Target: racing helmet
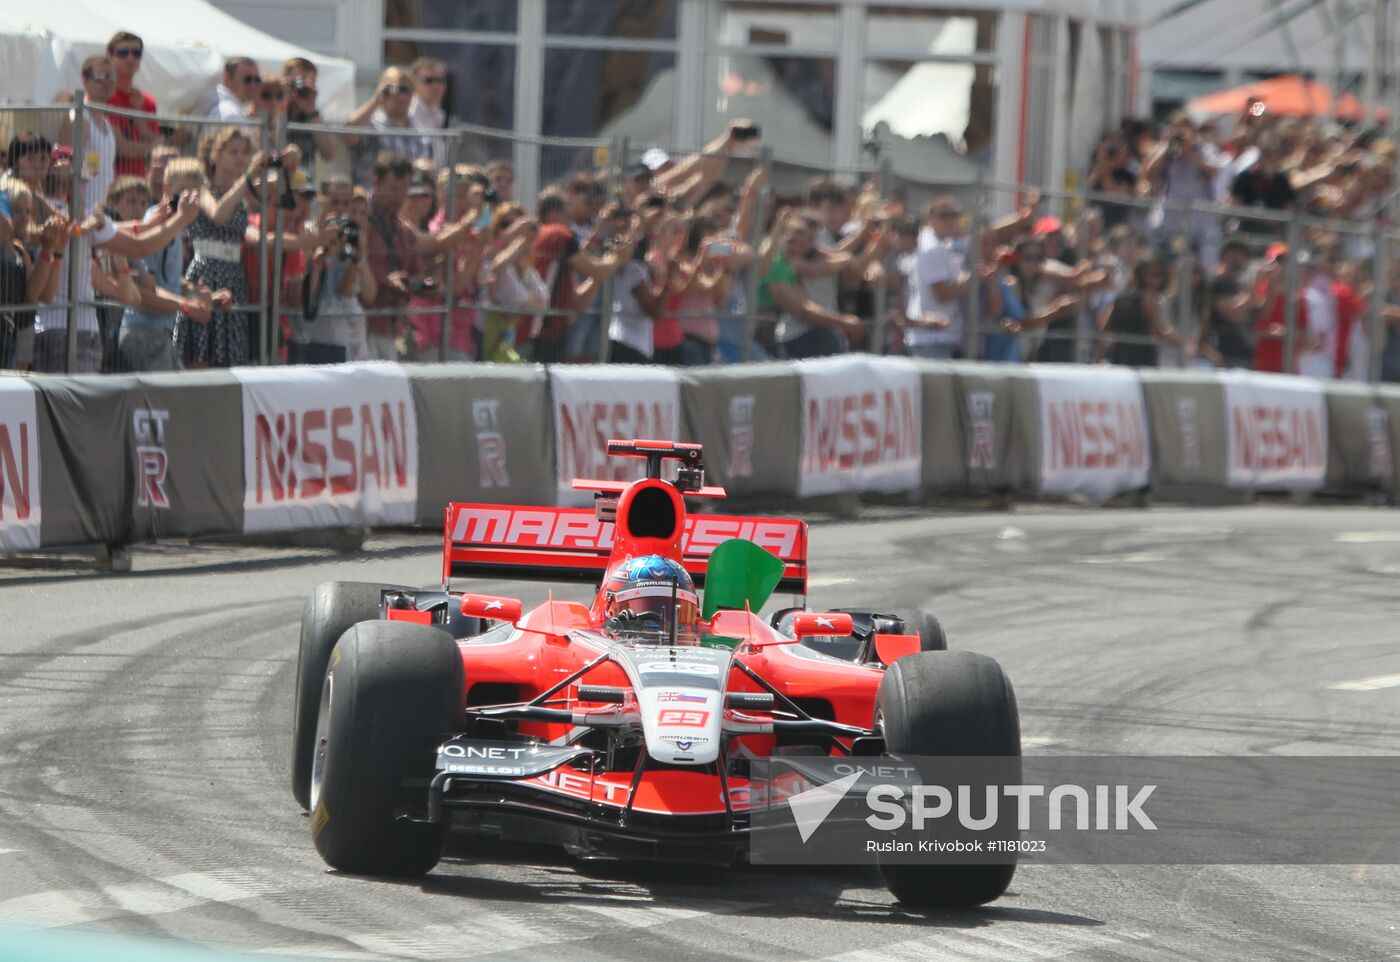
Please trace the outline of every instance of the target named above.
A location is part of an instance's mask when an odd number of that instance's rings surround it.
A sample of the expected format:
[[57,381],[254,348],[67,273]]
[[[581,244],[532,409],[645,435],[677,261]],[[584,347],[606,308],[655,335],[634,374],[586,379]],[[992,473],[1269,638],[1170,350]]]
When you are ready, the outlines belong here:
[[699,645],[699,599],[691,577],[679,563],[659,555],[645,555],[629,559],[616,569],[604,585],[605,628],[614,634],[659,644],[669,643],[674,624],[676,644]]

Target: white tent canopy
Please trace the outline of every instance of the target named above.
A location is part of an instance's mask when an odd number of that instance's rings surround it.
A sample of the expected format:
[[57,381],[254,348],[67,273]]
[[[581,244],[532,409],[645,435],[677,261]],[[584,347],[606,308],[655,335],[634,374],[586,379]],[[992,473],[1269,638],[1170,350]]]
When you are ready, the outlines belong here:
[[316,54],[263,33],[201,0],[45,0],[15,7],[0,22],[0,99],[13,103],[51,103],[60,92],[78,88],[81,62],[88,56],[104,53],[109,38],[121,29],[142,36],[146,51],[136,85],[154,95],[161,114],[197,114],[220,80],[224,61],[231,56],[253,57],[264,72],[279,72],[282,61],[301,55],[318,66],[319,106],[328,119],[345,118],[354,108],[354,66],[350,61]]

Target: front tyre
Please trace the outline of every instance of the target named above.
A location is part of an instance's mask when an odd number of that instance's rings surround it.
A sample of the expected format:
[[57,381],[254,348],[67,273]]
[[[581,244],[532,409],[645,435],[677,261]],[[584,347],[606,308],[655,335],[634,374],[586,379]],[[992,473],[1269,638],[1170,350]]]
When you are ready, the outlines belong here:
[[922,651],[942,651],[947,650],[948,646],[946,635],[939,619],[931,612],[926,609],[921,609],[919,613],[920,618],[919,629]]
[[317,745],[309,774],[313,841],[327,865],[349,873],[409,877],[425,874],[438,863],[446,834],[446,823],[429,824],[399,820],[400,812],[422,812],[435,768],[435,747],[462,727],[465,693],[462,659],[456,642],[440,628],[388,621],[359,623],[344,634],[332,655],[318,709]]
[[[903,657],[890,666],[882,679],[876,698],[876,728],[883,731],[887,753],[917,756],[1020,756],[1019,719],[1014,692],[1005,672],[993,658],[967,651],[922,651]],[[881,864],[879,869],[891,893],[907,905],[932,908],[970,907],[992,901],[1004,894],[1015,872],[1015,861],[1004,864],[941,865]]]
[[317,716],[327,665],[334,647],[344,632],[357,623],[379,619],[381,598],[383,590],[412,590],[395,586],[353,582],[332,582],[319,585],[308,598],[303,614],[298,654],[293,723],[293,746],[291,772],[292,794],[303,809],[310,809],[309,781]]

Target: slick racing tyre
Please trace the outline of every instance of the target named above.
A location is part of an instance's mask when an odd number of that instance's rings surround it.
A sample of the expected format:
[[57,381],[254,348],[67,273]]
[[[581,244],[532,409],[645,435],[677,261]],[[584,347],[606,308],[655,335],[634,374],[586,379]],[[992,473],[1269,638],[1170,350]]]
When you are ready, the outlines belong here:
[[309,809],[309,782],[315,730],[322,685],[330,655],[341,635],[355,623],[379,619],[381,591],[386,590],[412,590],[397,586],[352,582],[332,582],[319,585],[308,598],[302,620],[294,701],[292,770],[292,794],[303,809]]
[[348,873],[408,877],[423,875],[438,864],[448,825],[399,820],[399,813],[424,814],[438,745],[462,727],[465,697],[462,659],[456,642],[442,629],[408,623],[384,621],[359,623],[345,633],[332,655],[318,707],[317,748],[311,771],[312,831],[315,846],[328,866]]
[[926,609],[921,609],[919,613],[919,632],[921,640],[921,651],[946,651],[948,647],[946,635],[939,620],[934,614]]
[[[970,651],[921,651],[900,659],[889,667],[877,691],[875,727],[884,733],[887,753],[908,756],[1020,756],[1019,720],[1014,691],[1001,666],[994,659]],[[1005,893],[1016,867],[1013,855],[1006,864],[881,864],[880,870],[888,888],[903,904],[919,907],[968,907],[992,901]]]

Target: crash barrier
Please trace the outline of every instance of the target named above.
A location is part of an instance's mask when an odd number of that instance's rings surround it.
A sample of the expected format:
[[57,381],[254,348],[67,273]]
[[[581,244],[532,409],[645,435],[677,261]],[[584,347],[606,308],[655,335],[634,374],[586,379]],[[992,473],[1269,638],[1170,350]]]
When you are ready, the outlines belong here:
[[[1141,372],[1108,367],[941,362],[856,355],[841,358],[682,372],[662,367],[362,364],[124,376],[0,377],[0,550],[11,552],[84,544],[123,545],[161,538],[367,526],[439,525],[449,500],[526,504],[586,504],[590,495],[571,489],[574,477],[630,480],[641,462],[604,457],[605,441],[617,437],[676,438],[704,443],[709,477],[741,502],[886,492],[983,493],[1104,500],[1141,489],[1169,499],[1175,490],[1320,491],[1389,497],[1395,492],[1400,389],[1250,373]],[[546,537],[519,514],[522,535]]]

